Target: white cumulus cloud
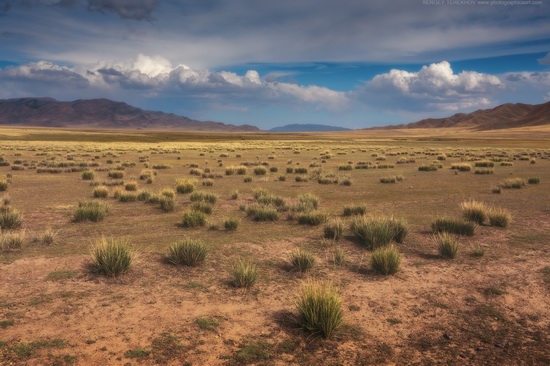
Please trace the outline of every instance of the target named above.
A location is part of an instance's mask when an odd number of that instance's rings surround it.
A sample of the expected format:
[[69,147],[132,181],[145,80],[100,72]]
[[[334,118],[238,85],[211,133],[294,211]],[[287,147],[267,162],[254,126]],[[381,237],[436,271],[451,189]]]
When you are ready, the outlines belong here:
[[378,105],[381,103],[386,106],[393,104],[395,109],[410,110],[434,109],[441,110],[456,110],[469,109],[490,104],[490,99],[486,96],[504,88],[504,85],[500,78],[494,75],[480,73],[473,71],[463,71],[457,74],[453,71],[449,62],[443,61],[425,66],[415,72],[394,69],[386,73],[377,75],[366,84],[364,88],[359,90],[362,99],[368,104]]

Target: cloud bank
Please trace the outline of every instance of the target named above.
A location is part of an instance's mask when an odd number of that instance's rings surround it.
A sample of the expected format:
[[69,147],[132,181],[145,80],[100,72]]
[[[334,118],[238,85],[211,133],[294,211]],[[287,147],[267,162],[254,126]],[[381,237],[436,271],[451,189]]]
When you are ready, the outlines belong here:
[[453,71],[449,62],[444,61],[424,66],[417,72],[410,72],[402,70],[393,69],[387,73],[378,75],[366,84],[363,96],[371,101],[378,101],[379,105],[407,110],[443,110],[454,111],[486,106],[492,103],[489,97],[505,87],[498,76],[469,71],[463,71],[457,74]]

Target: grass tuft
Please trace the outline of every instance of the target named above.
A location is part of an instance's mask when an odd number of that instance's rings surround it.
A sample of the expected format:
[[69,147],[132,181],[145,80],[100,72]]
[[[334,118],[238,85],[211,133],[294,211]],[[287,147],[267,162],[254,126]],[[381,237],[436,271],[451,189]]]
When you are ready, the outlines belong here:
[[512,217],[511,213],[507,210],[502,208],[494,208],[490,209],[488,214],[489,224],[492,226],[506,228],[510,222],[512,218]]
[[325,224],[324,229],[324,237],[328,239],[331,239],[336,241],[340,239],[343,234],[344,226],[343,224],[340,220],[336,219]]
[[460,235],[469,236],[473,236],[476,231],[476,226],[473,222],[469,222],[459,219],[441,217],[436,219],[432,224],[432,232],[437,233],[445,232]]
[[79,202],[78,208],[75,210],[73,221],[78,222],[86,221],[99,222],[105,219],[109,211],[109,207],[106,203],[102,202],[94,201],[87,201],[83,202]]
[[206,221],[206,216],[204,213],[197,211],[193,210],[189,210],[189,211],[184,212],[182,216],[182,220],[181,224],[183,227],[190,228],[200,227],[205,225],[207,220]]
[[484,203],[472,200],[461,203],[460,207],[462,211],[462,215],[465,220],[468,221],[474,222],[479,225],[482,225],[488,216],[489,209]]
[[170,263],[177,265],[193,266],[193,267],[203,263],[207,255],[207,251],[206,247],[203,242],[196,240],[187,239],[182,241],[177,242],[169,246],[168,251],[167,258]]
[[319,334],[325,338],[330,338],[334,333],[343,323],[342,301],[334,288],[331,284],[327,284],[312,282],[306,282],[301,288],[296,298],[295,302],[299,315],[299,323],[305,329],[315,334]]
[[452,259],[456,257],[459,250],[459,246],[457,238],[450,233],[446,232],[441,232],[434,235],[433,238],[437,246],[440,255],[445,258]]
[[290,261],[293,268],[301,272],[305,272],[311,269],[315,262],[315,258],[312,254],[299,249],[290,254]]
[[247,260],[242,259],[235,263],[231,272],[233,280],[233,286],[241,288],[249,288],[253,286],[257,282],[259,275],[258,269],[257,265]]
[[397,273],[399,270],[401,259],[400,253],[395,245],[389,245],[391,246],[382,247],[377,249],[373,251],[371,258],[371,266],[374,271],[380,274],[387,275],[391,275]]
[[22,224],[23,218],[20,212],[10,206],[2,206],[0,209],[0,230],[7,230],[18,229]]
[[373,249],[387,245],[394,240],[399,243],[403,242],[408,232],[408,225],[404,220],[393,217],[387,217],[383,216],[375,217],[370,217],[360,216],[353,219],[350,225],[351,230],[359,241],[368,248]]
[[92,267],[95,272],[112,277],[118,276],[130,270],[135,257],[135,253],[129,247],[127,242],[119,239],[111,238],[102,238],[92,249]]

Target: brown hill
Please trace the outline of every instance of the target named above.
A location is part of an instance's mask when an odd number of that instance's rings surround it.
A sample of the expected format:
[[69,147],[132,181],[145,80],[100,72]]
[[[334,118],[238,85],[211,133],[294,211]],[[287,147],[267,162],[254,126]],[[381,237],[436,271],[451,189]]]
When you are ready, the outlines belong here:
[[478,110],[467,114],[459,113],[449,117],[436,119],[433,118],[421,120],[417,122],[401,125],[386,126],[385,129],[408,128],[437,128],[456,127],[469,128],[475,130],[486,130],[512,128],[550,124],[550,102],[534,105],[517,103],[515,104],[509,103],[498,106],[492,109]]
[[143,110],[125,103],[104,99],[77,100],[72,102],[66,102],[58,101],[52,98],[21,98],[17,99],[6,99],[0,100],[0,125],[40,126],[45,127],[74,127],[118,129],[171,129],[195,131],[255,132],[259,130],[256,126],[244,125],[237,126],[218,122],[193,120],[186,117],[155,111]]

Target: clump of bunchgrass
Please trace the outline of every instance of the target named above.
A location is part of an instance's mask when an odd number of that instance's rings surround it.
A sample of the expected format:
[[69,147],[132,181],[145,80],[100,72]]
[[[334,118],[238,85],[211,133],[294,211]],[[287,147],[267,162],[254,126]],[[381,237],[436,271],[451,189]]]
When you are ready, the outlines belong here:
[[83,180],[93,180],[95,176],[94,172],[92,171],[84,171],[81,176]]
[[333,256],[333,262],[335,265],[340,267],[344,265],[346,261],[346,252],[339,248],[337,248],[334,253]]
[[475,223],[462,220],[462,219],[449,218],[445,217],[440,217],[433,222],[431,226],[434,233],[438,233],[445,232],[459,235],[468,236],[473,236],[476,231],[476,227]]
[[459,246],[457,238],[450,233],[445,231],[434,234],[433,239],[437,245],[438,251],[441,256],[445,258],[452,259],[456,257],[459,250]]
[[9,181],[6,179],[0,179],[0,191],[7,191],[7,190],[9,186]]
[[401,261],[401,257],[399,251],[395,245],[388,245],[390,246],[381,247],[373,251],[371,258],[371,266],[373,270],[377,273],[385,275],[395,274],[399,269]]
[[98,186],[94,188],[93,193],[93,197],[96,198],[104,198],[108,197],[109,191],[107,187],[105,186]]
[[162,195],[158,196],[158,201],[159,207],[162,211],[166,212],[170,212],[174,210],[175,206],[175,201],[174,197]]
[[137,194],[134,192],[126,191],[122,191],[118,194],[118,198],[119,202],[133,202],[137,201]]
[[191,179],[178,179],[176,182],[176,189],[177,193],[184,194],[185,194],[193,192],[196,187],[196,181]]
[[350,206],[344,206],[343,211],[343,216],[353,216],[362,215],[366,214],[367,209],[365,205],[352,205]]
[[525,186],[525,180],[522,178],[508,178],[501,182],[500,185],[502,188],[509,189],[519,189]]
[[240,223],[240,219],[238,218],[228,218],[224,220],[223,225],[225,230],[230,231],[235,231],[238,227]]
[[489,224],[492,226],[501,227],[503,228],[507,227],[510,222],[512,218],[512,217],[511,213],[507,210],[503,208],[491,208],[488,213]]
[[408,232],[408,226],[404,220],[393,217],[379,216],[373,216],[369,217],[361,216],[360,217],[356,217],[351,221],[350,228],[360,243],[371,249],[375,249],[382,246],[388,245],[390,242],[395,241],[399,243],[403,242]]
[[540,182],[540,178],[538,177],[530,177],[532,178],[528,178],[527,183],[530,184],[539,184]]
[[278,213],[276,208],[269,206],[265,206],[257,204],[254,204],[246,207],[246,212],[247,216],[251,217],[255,221],[274,221],[278,220]]
[[56,231],[51,228],[47,228],[42,235],[41,240],[43,244],[48,245],[52,245],[55,240],[56,236],[57,236],[59,231]]
[[137,183],[135,182],[129,182],[125,183],[125,190],[128,191],[137,191],[138,187]]
[[211,214],[213,210],[213,206],[210,204],[206,202],[198,201],[194,202],[190,205],[191,210],[193,210],[205,213],[206,214]]
[[315,257],[310,253],[299,249],[290,254],[290,262],[293,268],[298,271],[303,272],[310,270],[313,266],[315,262]]
[[468,221],[474,222],[479,225],[482,225],[487,218],[489,209],[485,203],[472,200],[462,202],[460,206],[462,213],[463,218]]
[[308,192],[298,196],[298,203],[304,207],[307,207],[312,210],[318,208],[319,204],[319,198],[315,195],[311,193]]
[[85,202],[80,202],[74,214],[73,220],[76,222],[89,221],[95,222],[99,222],[105,219],[109,211],[109,207],[106,203],[97,201],[83,201]]
[[314,226],[319,225],[327,221],[327,217],[328,217],[326,213],[314,210],[312,211],[304,212],[298,215],[297,218],[298,223],[302,225],[309,225]]
[[0,234],[0,248],[4,251],[16,251],[21,250],[24,242],[24,233],[20,232],[6,232]]
[[207,249],[204,243],[198,240],[185,239],[187,240],[179,241],[169,246],[167,256],[167,260],[171,263],[177,265],[196,266],[204,262],[207,255]]
[[315,334],[319,334],[324,338],[330,338],[334,333],[343,323],[344,317],[342,309],[342,302],[334,287],[330,284],[314,282],[306,282],[301,288],[296,298],[295,302],[299,315],[299,324],[305,329]]
[[107,276],[114,277],[118,276],[129,271],[135,258],[135,254],[126,241],[120,239],[110,238],[102,238],[92,249],[92,267],[93,271]]
[[181,226],[185,227],[190,228],[200,227],[205,225],[207,221],[206,216],[203,212],[193,210],[189,210],[189,211],[184,212],[182,216]]
[[244,288],[248,289],[256,283],[259,276],[259,273],[257,265],[248,260],[241,259],[234,264],[231,273],[232,278],[232,282],[235,287]]
[[23,221],[23,217],[21,213],[17,210],[10,206],[4,206],[0,207],[0,230],[8,230],[17,229],[21,226]]
[[336,219],[332,220],[325,224],[324,229],[324,237],[328,239],[331,239],[336,241],[340,239],[342,237],[344,228],[343,224],[340,220]]

